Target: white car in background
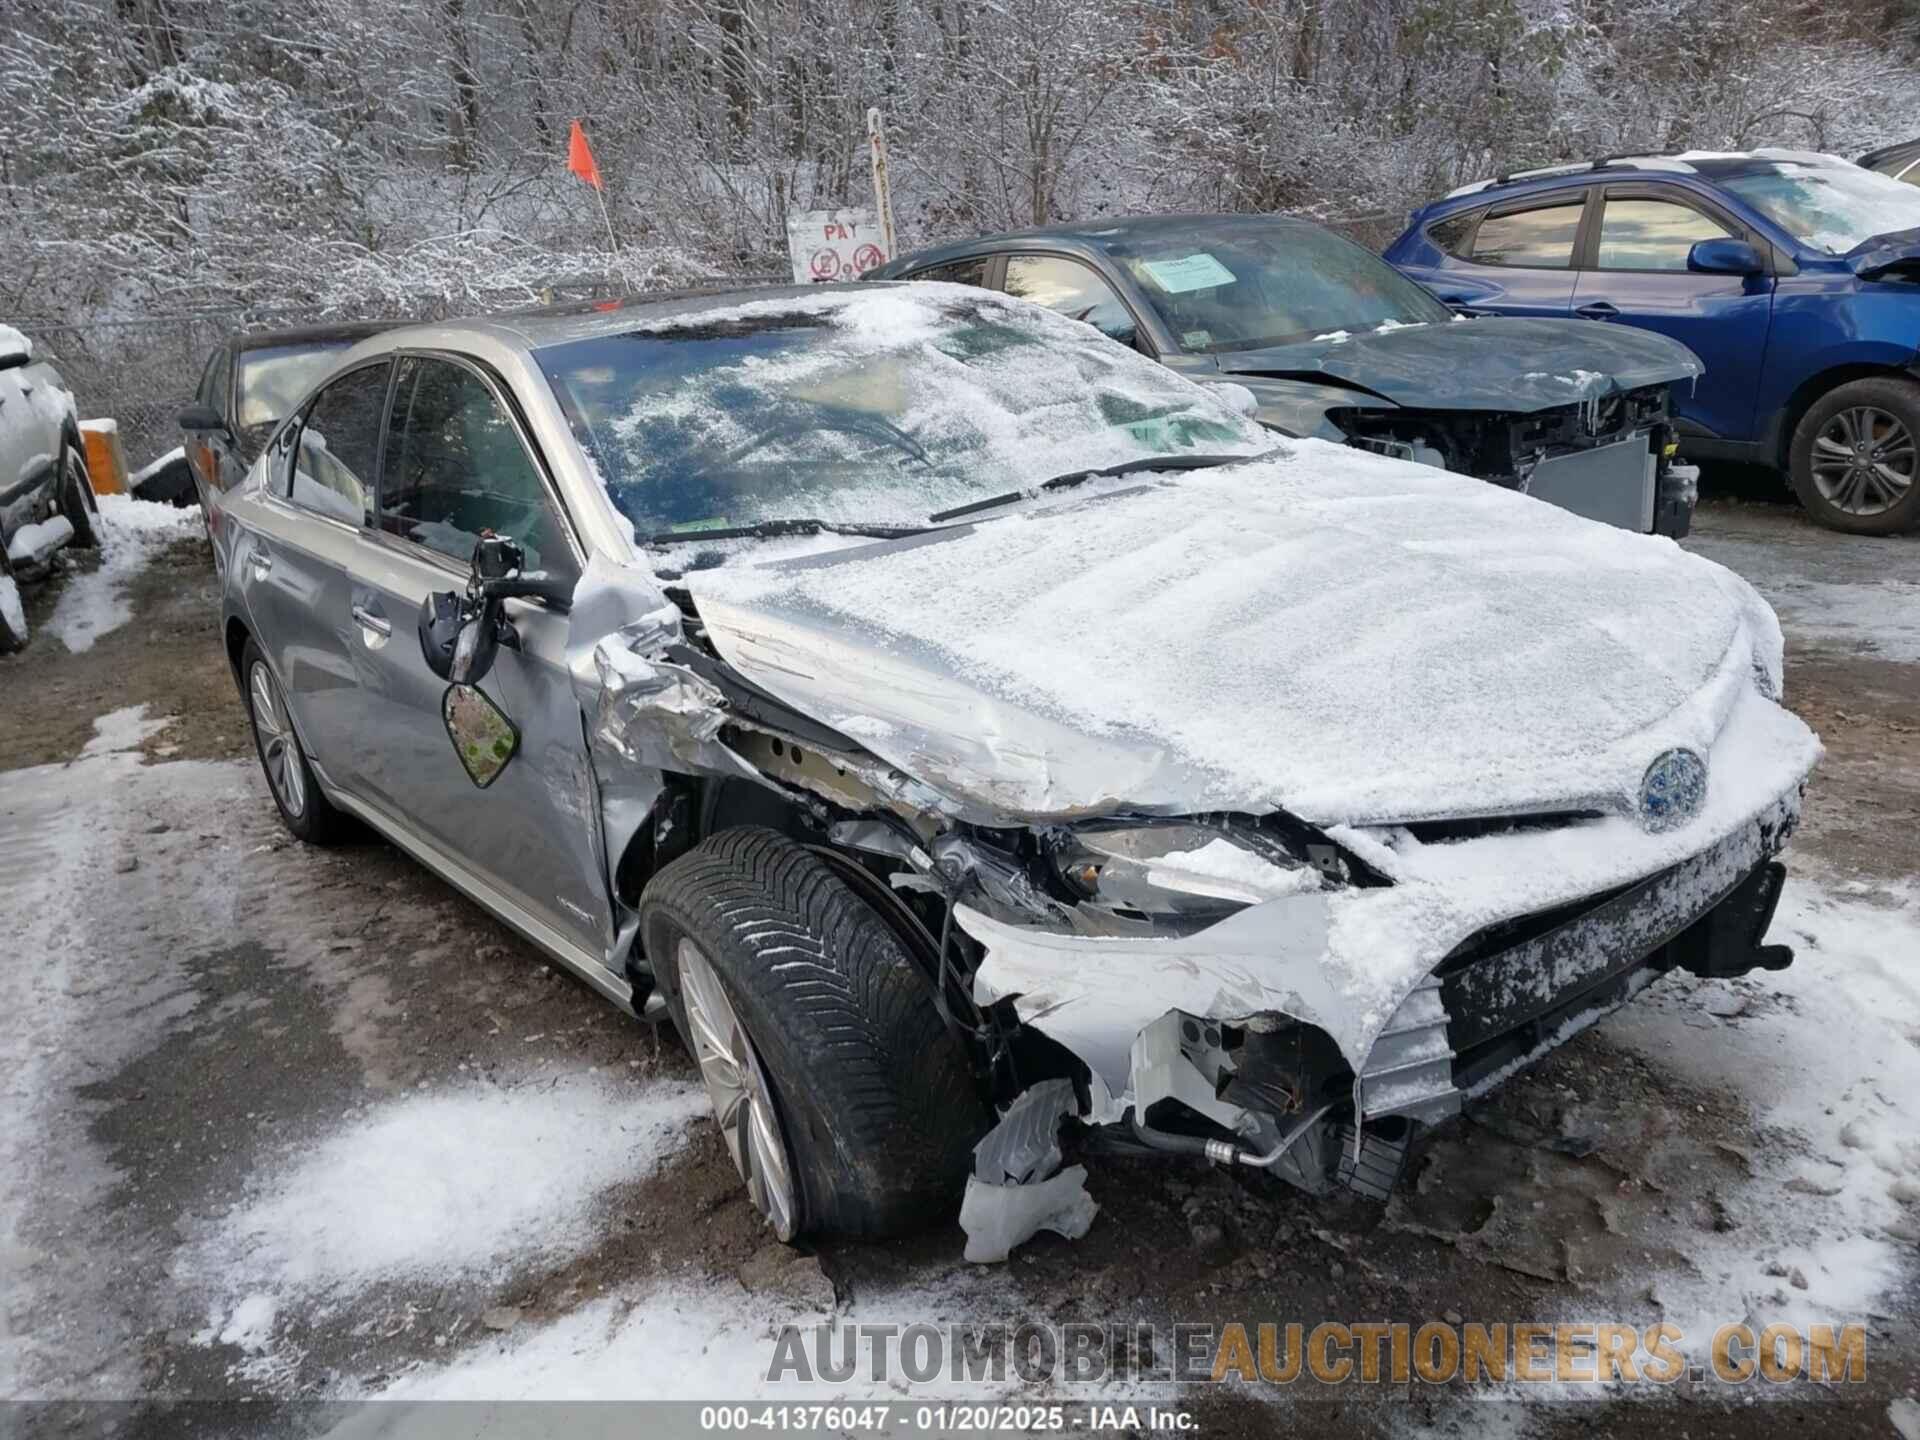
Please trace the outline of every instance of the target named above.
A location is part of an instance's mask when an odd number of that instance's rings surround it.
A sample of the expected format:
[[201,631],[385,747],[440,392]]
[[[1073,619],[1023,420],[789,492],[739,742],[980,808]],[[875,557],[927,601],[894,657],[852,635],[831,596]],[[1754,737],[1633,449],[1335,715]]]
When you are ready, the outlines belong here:
[[97,545],[98,510],[84,456],[74,398],[50,363],[34,360],[32,342],[17,330],[0,323],[0,653],[22,649],[30,636],[18,582],[45,576],[57,551],[71,544],[90,549]]

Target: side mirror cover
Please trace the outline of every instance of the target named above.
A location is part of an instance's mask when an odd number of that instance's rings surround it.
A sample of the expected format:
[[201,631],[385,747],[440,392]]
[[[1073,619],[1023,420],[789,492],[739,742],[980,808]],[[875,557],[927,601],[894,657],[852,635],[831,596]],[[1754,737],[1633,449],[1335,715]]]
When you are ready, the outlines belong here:
[[1688,270],[1697,273],[1722,274],[1746,276],[1764,273],[1766,267],[1756,249],[1747,241],[1728,237],[1699,241],[1690,248],[1687,264]]
[[416,626],[424,662],[432,673],[443,680],[449,679],[463,622],[463,608],[461,597],[454,592],[434,592],[425,597],[418,615]]

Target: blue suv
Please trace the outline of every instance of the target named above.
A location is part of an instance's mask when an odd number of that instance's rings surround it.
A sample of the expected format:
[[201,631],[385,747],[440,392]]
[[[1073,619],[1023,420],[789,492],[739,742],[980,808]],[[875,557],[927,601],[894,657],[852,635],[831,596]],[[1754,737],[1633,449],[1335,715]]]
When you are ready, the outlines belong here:
[[1463,188],[1418,211],[1384,257],[1461,313],[1576,317],[1649,328],[1687,344],[1707,366],[1692,394],[1679,393],[1676,423],[1685,455],[1759,462],[1785,471],[1803,504],[1822,524],[1857,533],[1887,534],[1920,525],[1920,189],[1830,155],[1761,149],[1739,154],[1689,152],[1625,156],[1511,174]]

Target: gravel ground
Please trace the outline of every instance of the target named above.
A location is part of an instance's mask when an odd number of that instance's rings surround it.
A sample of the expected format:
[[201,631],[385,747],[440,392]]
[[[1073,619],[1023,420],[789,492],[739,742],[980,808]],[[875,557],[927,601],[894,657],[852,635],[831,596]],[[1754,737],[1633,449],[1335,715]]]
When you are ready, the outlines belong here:
[[1790,860],[1796,878],[1775,927],[1801,948],[1793,970],[1730,982],[1667,981],[1444,1129],[1393,1202],[1320,1201],[1204,1168],[1088,1156],[1099,1220],[1079,1243],[1043,1235],[1002,1268],[966,1267],[953,1224],[889,1246],[832,1244],[800,1257],[769,1245],[691,1088],[696,1073],[676,1038],[628,1019],[379,840],[318,852],[288,841],[266,796],[219,643],[205,545],[176,541],[126,582],[132,620],[71,654],[49,632],[64,585],[29,591],[35,646],[0,662],[0,933],[18,937],[0,986],[0,1396],[35,1400],[28,1427],[73,1434],[108,1421],[134,1434],[318,1432],[338,1419],[310,1401],[379,1394],[729,1397],[762,1390],[774,1322],[818,1319],[1169,1322],[1672,1320],[1694,1341],[1721,1321],[1863,1321],[1871,1338],[1867,1382],[1847,1387],[1681,1384],[1579,1404],[1552,1390],[1501,1403],[1423,1385],[1191,1387],[1179,1396],[1209,1433],[1251,1436],[1301,1422],[1324,1434],[1506,1433],[1873,1434],[1920,1423],[1914,1270],[1920,1225],[1920,1160],[1909,1112],[1920,1059],[1920,540],[1855,540],[1814,529],[1786,506],[1704,506],[1692,547],[1748,575],[1778,607],[1789,632],[1789,698],[1830,747]]

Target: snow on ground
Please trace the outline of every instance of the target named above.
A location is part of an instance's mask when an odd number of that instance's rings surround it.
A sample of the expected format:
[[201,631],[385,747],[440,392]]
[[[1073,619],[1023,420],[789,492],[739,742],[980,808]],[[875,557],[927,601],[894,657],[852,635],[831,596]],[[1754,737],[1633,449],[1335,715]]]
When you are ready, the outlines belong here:
[[44,629],[76,654],[90,649],[99,637],[120,627],[132,619],[132,610],[124,594],[126,586],[160,545],[201,532],[202,523],[199,511],[144,501],[125,495],[100,496],[100,560],[97,568],[70,576],[62,587],[55,610]]
[[[1801,644],[1909,664],[1920,663],[1920,572],[1915,565],[1916,547],[1904,538],[1884,540],[1850,536],[1852,549],[1838,550],[1790,533],[1784,544],[1779,538],[1717,528],[1688,538],[1686,547],[1731,568],[1754,584],[1775,608],[1785,629]],[[1880,574],[1871,573],[1876,560],[1884,567]]]
[[681,1082],[655,1082],[639,1088],[581,1074],[504,1086],[424,1093],[366,1110],[328,1140],[297,1145],[289,1162],[184,1258],[177,1269],[185,1283],[211,1280],[244,1306],[263,1290],[277,1297],[365,1286],[384,1277],[441,1278],[463,1272],[503,1272],[518,1264],[577,1253],[593,1245],[601,1231],[594,1200],[614,1184],[644,1178],[680,1145],[689,1122],[706,1111],[705,1091]]
[[187,763],[145,768],[128,750],[153,726],[140,705],[101,718],[89,755],[74,763],[8,771],[0,788],[0,913],[9,961],[0,968],[0,1151],[0,1396],[31,1396],[40,1361],[77,1368],[95,1365],[127,1394],[137,1393],[138,1355],[100,1354],[95,1298],[113,1283],[113,1257],[84,1250],[58,1261],[27,1241],[24,1225],[35,1205],[56,1204],[78,1215],[117,1178],[85,1136],[88,1110],[75,1093],[153,1043],[192,1006],[193,997],[169,964],[120,968],[103,981],[105,957],[123,952],[128,937],[119,920],[96,903],[136,797],[172,805],[234,790],[237,767]]
[[[1806,878],[1791,878],[1770,935],[1796,947],[1790,968],[1740,981],[1699,981],[1659,987],[1609,1021],[1605,1033],[1669,1072],[1704,1087],[1733,1087],[1746,1099],[1762,1127],[1780,1132],[1784,1154],[1770,1157],[1748,1185],[1740,1229],[1702,1238],[1692,1259],[1698,1275],[1659,1277],[1655,1292],[1669,1317],[1703,1340],[1715,1324],[1744,1315],[1801,1324],[1889,1312],[1899,1289],[1912,1282],[1913,1245],[1920,1237],[1920,1143],[1908,1106],[1920,1087],[1920,893],[1908,886],[1828,888]],[[1712,1044],[1700,1043],[1702,1009],[1732,1011],[1731,1021],[1712,1026]]]

